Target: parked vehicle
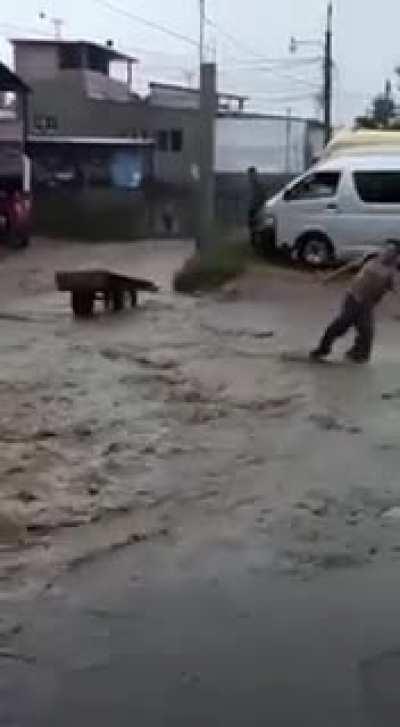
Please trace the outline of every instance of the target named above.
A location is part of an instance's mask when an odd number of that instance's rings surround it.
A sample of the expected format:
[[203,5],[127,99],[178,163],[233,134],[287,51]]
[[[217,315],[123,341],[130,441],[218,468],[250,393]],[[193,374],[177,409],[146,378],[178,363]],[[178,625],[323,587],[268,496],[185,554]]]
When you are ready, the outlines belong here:
[[328,264],[336,259],[350,258],[376,251],[387,238],[400,238],[400,150],[398,154],[371,154],[337,157],[321,162],[305,174],[293,181],[263,206],[257,222],[257,247],[267,253],[276,249],[285,249],[310,266],[319,266]]
[[319,158],[319,161],[330,159],[334,157],[350,156],[372,154],[387,154],[400,155],[400,130],[386,129],[376,129],[352,128],[350,129],[343,129],[333,136],[332,140],[325,148]]
[[0,139],[0,243],[5,243],[12,247],[24,247],[29,243],[31,228],[32,207],[31,186],[31,162],[27,152],[27,141],[29,110],[28,97],[30,93],[30,88],[0,61],[0,92],[4,100],[8,94],[15,94],[14,103],[3,109],[2,122],[5,126],[1,128]]
[[30,192],[22,192],[19,178],[15,180],[2,177],[0,172],[0,242],[14,248],[26,247],[29,244],[32,224],[32,201]]

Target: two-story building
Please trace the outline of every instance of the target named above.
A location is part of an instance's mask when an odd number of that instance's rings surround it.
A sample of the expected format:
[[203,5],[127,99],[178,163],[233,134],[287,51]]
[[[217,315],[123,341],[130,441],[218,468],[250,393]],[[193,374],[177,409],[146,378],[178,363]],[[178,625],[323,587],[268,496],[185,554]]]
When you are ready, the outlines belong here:
[[[141,178],[151,175],[163,182],[184,185],[192,183],[193,165],[198,163],[198,146],[199,90],[194,88],[162,83],[151,83],[148,96],[142,99],[133,91],[137,58],[118,52],[110,41],[103,45],[85,41],[47,40],[13,40],[16,71],[33,90],[29,123],[34,159],[50,160],[49,168],[41,170],[43,177],[50,177],[54,181],[54,168],[59,167],[59,178],[79,183],[108,178],[130,181],[133,187]],[[245,110],[248,99],[241,95],[219,93],[216,126],[216,171],[225,174],[245,172],[248,166],[257,165],[263,173],[277,174],[301,172],[322,147],[321,124],[312,120],[249,114]],[[79,173],[73,170],[79,166]]]
[[[179,109],[153,105],[142,99],[132,90],[134,70],[137,60],[114,49],[110,42],[104,46],[84,41],[75,42],[58,40],[29,40],[13,40],[16,71],[32,86],[33,94],[29,123],[35,159],[43,151],[42,156],[47,158],[50,144],[55,153],[60,144],[64,155],[66,146],[85,148],[86,157],[88,142],[94,152],[88,167],[99,166],[99,146],[113,151],[117,145],[120,154],[125,145],[132,155],[136,148],[137,164],[145,175],[153,171],[158,179],[168,182],[184,183],[189,181],[191,165],[196,161],[197,135],[197,111],[193,109]],[[88,169],[85,177],[91,177]]]

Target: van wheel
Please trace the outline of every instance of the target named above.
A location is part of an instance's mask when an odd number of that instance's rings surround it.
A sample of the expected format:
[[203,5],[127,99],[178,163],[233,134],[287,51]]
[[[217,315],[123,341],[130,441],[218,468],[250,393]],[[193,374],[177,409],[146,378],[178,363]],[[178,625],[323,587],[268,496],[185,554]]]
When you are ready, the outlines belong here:
[[116,312],[123,310],[125,300],[124,291],[118,290],[114,290],[112,296],[113,311]]
[[298,257],[306,266],[317,268],[326,266],[333,262],[334,258],[334,248],[328,237],[318,233],[311,233],[301,240],[298,245]]

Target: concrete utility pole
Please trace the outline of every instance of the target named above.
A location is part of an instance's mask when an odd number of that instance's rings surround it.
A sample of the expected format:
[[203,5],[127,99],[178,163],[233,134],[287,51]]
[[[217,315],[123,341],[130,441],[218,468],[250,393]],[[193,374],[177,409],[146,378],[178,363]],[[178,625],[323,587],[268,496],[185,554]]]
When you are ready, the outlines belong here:
[[288,107],[286,115],[286,135],[285,158],[285,171],[289,174],[291,170],[291,147],[292,125],[292,109]]
[[330,142],[332,134],[332,77],[333,61],[332,57],[333,13],[333,8],[332,1],[328,2],[327,18],[327,22],[325,38],[324,69],[324,141],[326,146]]
[[205,46],[205,33],[206,13],[205,0],[199,0],[200,6],[200,21],[199,44],[199,68],[201,68],[205,60],[205,52],[204,54]]
[[196,172],[197,191],[196,198],[196,242],[198,250],[202,251],[213,243],[214,229],[215,205],[215,122],[217,110],[216,71],[216,63],[205,63],[205,37],[206,15],[206,0],[199,0],[199,18],[200,22],[199,35],[199,65],[200,89],[198,127],[198,164],[194,165]]
[[324,42],[316,40],[299,40],[294,37],[290,39],[289,53],[295,54],[300,46],[316,46],[323,47],[323,93],[324,139],[325,145],[329,143],[332,135],[332,123],[333,69],[332,43],[333,37],[333,1],[329,0],[327,10],[327,21]]
[[197,248],[202,251],[213,244],[215,211],[215,121],[217,110],[216,75],[216,63],[203,63],[200,70],[200,99],[199,122],[199,172],[198,195],[198,215]]

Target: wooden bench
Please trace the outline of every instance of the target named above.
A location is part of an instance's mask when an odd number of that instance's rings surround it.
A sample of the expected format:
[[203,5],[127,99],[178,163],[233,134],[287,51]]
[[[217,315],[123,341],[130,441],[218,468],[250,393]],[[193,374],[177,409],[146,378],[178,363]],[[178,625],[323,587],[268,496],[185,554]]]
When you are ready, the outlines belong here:
[[95,301],[101,299],[106,310],[111,309],[115,312],[122,310],[128,297],[132,307],[137,306],[138,296],[138,291],[157,292],[158,288],[153,282],[146,280],[118,274],[103,270],[60,271],[55,274],[56,286],[59,291],[71,293],[71,306],[75,317],[89,317],[93,315]]

